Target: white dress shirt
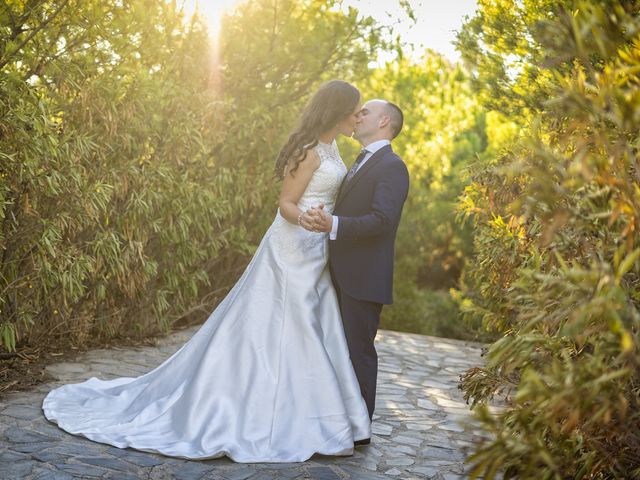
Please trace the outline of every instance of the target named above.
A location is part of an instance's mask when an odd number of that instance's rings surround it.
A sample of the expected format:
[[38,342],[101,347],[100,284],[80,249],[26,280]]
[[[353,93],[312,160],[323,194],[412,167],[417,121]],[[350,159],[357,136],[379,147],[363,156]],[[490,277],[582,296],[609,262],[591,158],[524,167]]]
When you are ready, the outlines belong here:
[[[368,151],[362,160],[356,169],[356,173],[368,160],[376,152],[381,148],[392,143],[387,139],[383,139],[373,142],[363,148]],[[338,224],[339,223],[338,216],[332,215],[332,228],[329,237],[330,240],[334,240],[337,238]],[[349,181],[353,181],[353,177],[352,179]]]

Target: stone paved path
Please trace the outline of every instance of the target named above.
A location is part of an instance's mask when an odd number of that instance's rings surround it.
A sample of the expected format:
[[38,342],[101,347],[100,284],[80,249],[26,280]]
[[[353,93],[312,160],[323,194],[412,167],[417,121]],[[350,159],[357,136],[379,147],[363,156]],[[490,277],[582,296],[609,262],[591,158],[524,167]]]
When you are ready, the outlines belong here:
[[78,382],[93,376],[106,379],[118,376],[135,376],[145,373],[160,363],[194,334],[198,327],[192,327],[158,341],[157,346],[128,349],[93,350],[79,355],[74,361],[51,365],[46,369],[60,381],[41,385],[31,391],[7,395],[0,399],[0,479],[63,480],[78,478],[177,480],[261,480],[294,479],[334,480],[349,479],[433,479],[444,480],[464,478],[464,459],[473,441],[483,435],[470,420],[470,414],[457,387],[460,374],[472,366],[481,364],[480,344],[380,330],[377,338],[380,366],[376,412],[371,445],[357,448],[352,457],[330,457],[316,456],[304,463],[280,464],[236,464],[225,458],[202,461],[190,461],[127,449],[120,449],[68,434],[46,420],[41,409],[42,400],[51,387],[70,382]]

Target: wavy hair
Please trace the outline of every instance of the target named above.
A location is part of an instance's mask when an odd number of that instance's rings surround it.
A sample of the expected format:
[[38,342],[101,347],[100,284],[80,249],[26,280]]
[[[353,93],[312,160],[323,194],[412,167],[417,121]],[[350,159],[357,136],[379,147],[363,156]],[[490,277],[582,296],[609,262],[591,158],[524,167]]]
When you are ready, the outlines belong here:
[[276,178],[283,179],[285,167],[289,165],[289,172],[293,174],[305,157],[307,151],[318,144],[319,135],[332,129],[341,121],[353,113],[360,99],[360,93],[358,89],[346,81],[340,80],[331,80],[320,86],[305,108],[297,126],[290,135],[278,154],[275,165],[274,174]]

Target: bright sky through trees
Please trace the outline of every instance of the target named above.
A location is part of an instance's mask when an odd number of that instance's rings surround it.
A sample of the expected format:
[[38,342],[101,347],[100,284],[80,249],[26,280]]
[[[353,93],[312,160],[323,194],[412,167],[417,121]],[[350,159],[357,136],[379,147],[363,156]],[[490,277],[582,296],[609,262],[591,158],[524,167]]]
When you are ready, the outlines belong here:
[[[460,29],[465,15],[471,16],[477,7],[477,0],[451,0],[444,4],[437,0],[407,0],[414,13],[416,21],[410,19],[398,0],[389,1],[381,0],[344,0],[343,7],[354,6],[365,15],[370,15],[383,25],[394,25],[395,32],[399,34],[403,42],[414,46],[405,52],[412,57],[419,58],[426,47],[443,54],[452,61],[458,60],[459,56],[451,43],[455,36],[455,32]],[[242,0],[184,0],[185,13],[189,16],[195,11],[197,3],[199,12],[204,16],[212,36],[218,35],[220,19],[225,11],[229,11]],[[380,61],[391,60],[392,53],[389,58],[381,57]]]
[[[382,24],[389,24],[394,25],[394,31],[399,34],[403,42],[413,45],[413,49],[408,49],[404,52],[411,57],[419,58],[427,47],[442,54],[450,60],[455,61],[460,57],[451,43],[455,38],[455,34],[461,27],[465,15],[471,16],[477,8],[477,0],[450,0],[445,3],[438,0],[406,0],[414,14],[415,22],[409,18],[405,10],[400,5],[401,1],[367,0],[346,0],[343,4],[353,6],[366,15],[370,15]],[[382,60],[389,60],[383,56]]]

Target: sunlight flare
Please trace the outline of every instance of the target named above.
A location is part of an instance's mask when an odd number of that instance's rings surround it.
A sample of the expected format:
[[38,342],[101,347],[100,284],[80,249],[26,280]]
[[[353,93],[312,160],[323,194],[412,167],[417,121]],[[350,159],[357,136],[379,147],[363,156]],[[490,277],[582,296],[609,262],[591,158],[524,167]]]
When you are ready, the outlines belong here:
[[240,0],[184,0],[183,4],[184,12],[187,18],[190,18],[196,11],[207,27],[210,37],[215,40],[220,32],[222,17],[240,3]]

